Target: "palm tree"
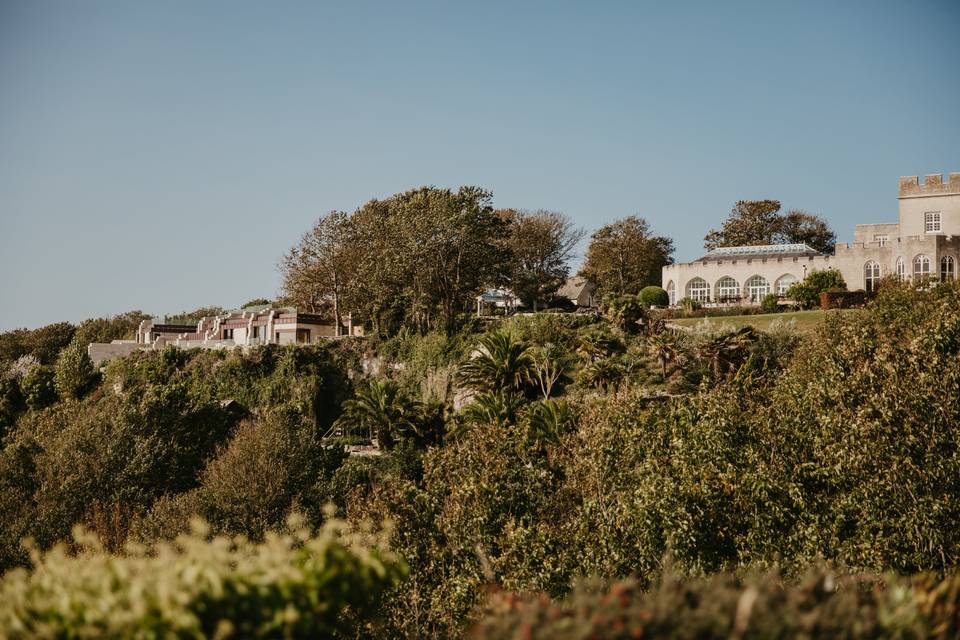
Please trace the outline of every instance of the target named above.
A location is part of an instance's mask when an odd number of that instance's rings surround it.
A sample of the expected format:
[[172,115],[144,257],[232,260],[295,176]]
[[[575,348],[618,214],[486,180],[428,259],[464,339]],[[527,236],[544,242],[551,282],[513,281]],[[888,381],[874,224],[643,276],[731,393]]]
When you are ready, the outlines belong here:
[[605,358],[622,349],[622,347],[616,338],[597,331],[590,331],[580,336],[577,352],[584,356],[591,363],[599,359]]
[[458,378],[463,385],[480,393],[501,390],[521,390],[530,382],[534,368],[534,362],[530,348],[525,342],[515,339],[511,334],[501,331],[495,331],[481,336],[477,349],[469,360],[460,367]]
[[605,359],[594,361],[582,369],[580,376],[581,382],[589,386],[600,389],[606,392],[615,387],[625,375],[625,371],[622,365],[613,358],[605,358]]
[[564,433],[570,430],[575,421],[575,416],[567,401],[552,399],[548,399],[534,403],[530,407],[528,422],[530,439],[540,448],[547,443],[556,443]]
[[419,433],[418,426],[422,416],[421,405],[400,393],[396,383],[388,380],[372,380],[367,388],[358,390],[353,398],[344,402],[341,415],[332,426],[346,433],[364,433],[377,440],[377,444],[382,448],[389,448],[398,436],[408,432]]
[[684,355],[685,335],[677,331],[670,330],[666,330],[649,337],[648,342],[650,355],[657,360],[661,367],[663,381],[666,382],[667,376],[667,365],[672,362],[682,365],[685,359]]
[[710,364],[715,380],[719,380],[724,372],[729,372],[735,370],[745,358],[751,346],[756,341],[756,334],[753,328],[748,325],[738,330],[721,334],[714,337],[701,345],[698,349],[699,356]]
[[488,424],[505,427],[514,421],[517,413],[523,405],[523,398],[515,391],[500,389],[496,391],[482,393],[475,396],[472,402],[463,409],[462,416],[467,422],[475,424]]

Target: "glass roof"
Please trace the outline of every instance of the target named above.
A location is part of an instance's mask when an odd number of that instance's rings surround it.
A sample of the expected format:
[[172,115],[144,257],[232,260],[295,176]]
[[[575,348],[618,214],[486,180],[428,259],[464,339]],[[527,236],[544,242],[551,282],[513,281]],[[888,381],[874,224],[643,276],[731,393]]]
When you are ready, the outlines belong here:
[[819,255],[819,252],[803,243],[796,244],[782,244],[742,246],[720,247],[712,250],[705,254],[703,258],[723,257],[741,255],[770,255],[793,254],[804,254]]

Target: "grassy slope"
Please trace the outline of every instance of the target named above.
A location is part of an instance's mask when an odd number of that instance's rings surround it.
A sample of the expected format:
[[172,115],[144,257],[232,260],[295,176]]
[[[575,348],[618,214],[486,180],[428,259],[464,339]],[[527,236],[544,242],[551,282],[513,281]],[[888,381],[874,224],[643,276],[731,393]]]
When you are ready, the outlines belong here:
[[690,318],[669,320],[668,323],[687,328],[693,327],[699,323],[709,322],[712,326],[718,326],[726,324],[736,327],[751,325],[758,329],[765,330],[776,320],[781,320],[785,322],[793,322],[798,330],[805,331],[811,331],[821,324],[828,313],[835,313],[840,311],[825,312],[818,310],[756,315],[747,315],[707,318]]

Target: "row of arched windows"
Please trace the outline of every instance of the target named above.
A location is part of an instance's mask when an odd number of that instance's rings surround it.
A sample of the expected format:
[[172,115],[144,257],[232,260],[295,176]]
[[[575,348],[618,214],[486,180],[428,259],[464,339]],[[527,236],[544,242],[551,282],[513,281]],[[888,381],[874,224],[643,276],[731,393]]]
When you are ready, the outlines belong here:
[[[777,279],[773,288],[767,279],[759,275],[752,276],[741,286],[733,277],[723,276],[712,286],[704,279],[700,277],[693,278],[686,283],[685,297],[700,302],[735,302],[746,298],[752,302],[757,303],[773,290],[779,295],[784,295],[787,289],[798,280],[793,274],[786,274]],[[669,281],[666,287],[671,304],[676,304],[676,288],[673,281]]]
[[[864,265],[864,287],[866,291],[875,291],[879,284],[880,278],[880,265],[875,261],[871,260]],[[920,254],[913,259],[912,268],[912,277],[917,278],[931,277],[931,262],[928,256]],[[939,274],[941,280],[951,280],[955,277],[956,269],[956,263],[954,258],[950,255],[941,257]],[[896,262],[895,270],[897,278],[906,279],[906,267],[904,259],[900,257]]]

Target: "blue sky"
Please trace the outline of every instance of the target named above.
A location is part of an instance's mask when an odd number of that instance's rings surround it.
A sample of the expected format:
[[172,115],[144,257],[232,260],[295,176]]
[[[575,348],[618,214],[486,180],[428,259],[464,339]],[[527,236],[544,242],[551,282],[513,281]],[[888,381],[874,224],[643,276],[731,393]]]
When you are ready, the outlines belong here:
[[234,306],[278,291],[277,259],[320,214],[421,185],[477,184],[493,190],[496,206],[561,209],[589,230],[631,213],[646,216],[657,232],[675,238],[678,260],[699,256],[704,232],[721,223],[736,199],[771,198],[824,215],[845,240],[856,222],[895,221],[897,176],[960,170],[960,2],[452,2],[260,2],[0,0],[0,326],[0,330],[111,314],[137,308],[160,315],[206,305]]

